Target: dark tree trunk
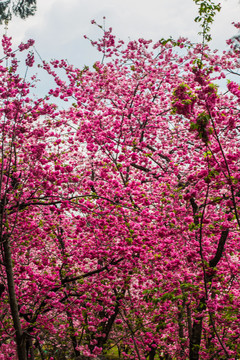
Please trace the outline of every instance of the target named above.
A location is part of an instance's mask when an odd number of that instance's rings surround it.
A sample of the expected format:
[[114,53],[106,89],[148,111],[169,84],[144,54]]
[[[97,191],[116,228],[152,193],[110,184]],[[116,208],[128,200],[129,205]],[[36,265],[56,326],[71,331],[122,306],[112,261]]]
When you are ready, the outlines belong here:
[[156,349],[155,348],[151,348],[150,352],[149,353],[149,360],[154,360],[156,353]]
[[76,349],[77,345],[78,345],[76,336],[74,334],[74,327],[71,313],[68,311],[67,310],[67,315],[68,321],[70,325],[71,329],[70,337],[71,337],[72,344],[74,351],[75,356],[76,360],[80,355],[80,352]]
[[5,238],[3,241],[4,252],[5,256],[5,263],[7,278],[8,290],[9,296],[9,300],[13,322],[16,338],[17,350],[18,360],[27,360],[26,344],[26,340],[22,330],[19,314],[18,307],[18,302],[16,296],[14,278],[12,262],[11,249],[9,239]]
[[199,360],[199,350],[201,341],[202,329],[202,317],[198,317],[193,323],[192,330],[192,334],[190,340],[190,346],[189,359],[192,360]]
[[29,336],[26,340],[26,347],[27,353],[27,357],[29,360],[33,360],[35,359],[33,345],[32,338],[30,337]]
[[[192,327],[191,335],[190,339],[189,360],[199,360],[199,351],[201,342],[202,334],[202,329],[203,315],[199,315],[206,309],[206,297],[202,297],[200,301],[197,311],[199,314],[194,321]],[[221,259],[224,249],[225,244],[229,233],[229,229],[221,231],[221,236],[219,240],[218,247],[214,257],[209,261],[209,268],[205,269],[205,277],[204,279],[205,285],[212,281],[215,273],[214,269],[217,265]],[[224,351],[227,351],[224,349],[223,347]]]
[[184,356],[185,351],[184,350],[185,345],[184,342],[184,327],[183,323],[185,307],[185,299],[183,299],[183,303],[178,305],[178,321],[179,331],[178,329],[179,334],[179,338],[181,347],[180,354],[181,358],[185,357]]

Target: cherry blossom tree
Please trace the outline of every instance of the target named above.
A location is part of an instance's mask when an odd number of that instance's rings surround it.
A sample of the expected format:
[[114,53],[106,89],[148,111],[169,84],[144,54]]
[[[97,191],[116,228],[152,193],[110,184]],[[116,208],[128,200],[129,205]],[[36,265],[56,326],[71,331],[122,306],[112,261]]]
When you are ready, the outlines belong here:
[[[92,68],[79,69],[57,60],[42,64],[43,68],[55,79],[56,85],[44,99],[33,99],[30,94],[32,84],[17,74],[16,52],[11,49],[11,39],[3,37],[4,58],[1,64],[1,227],[1,340],[0,353],[2,359],[91,359],[106,355],[112,348],[117,349],[122,359],[238,359],[240,351],[239,306],[239,205],[240,199],[239,176],[239,110],[240,92],[237,78],[240,64],[239,53],[229,41],[230,49],[222,54],[210,50],[206,44],[192,44],[184,38],[164,40],[154,43],[142,39],[126,43],[117,41],[110,30],[104,30],[101,40],[91,42],[100,52],[103,61],[96,62]],[[60,111],[53,103],[54,96],[70,104]],[[26,66],[31,67],[34,61],[33,52],[28,52]],[[27,50],[34,44],[31,40],[26,44],[20,44],[19,51]],[[225,79],[235,74],[235,81]]]

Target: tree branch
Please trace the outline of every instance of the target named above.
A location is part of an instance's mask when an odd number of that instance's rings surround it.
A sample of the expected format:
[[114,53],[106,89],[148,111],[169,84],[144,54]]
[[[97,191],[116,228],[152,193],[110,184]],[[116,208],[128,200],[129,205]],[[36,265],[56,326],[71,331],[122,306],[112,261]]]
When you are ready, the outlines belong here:
[[216,267],[216,266],[220,260],[222,256],[224,250],[224,246],[227,239],[229,233],[229,229],[227,229],[222,231],[221,236],[219,240],[218,247],[215,255],[209,262],[209,266],[212,268]]

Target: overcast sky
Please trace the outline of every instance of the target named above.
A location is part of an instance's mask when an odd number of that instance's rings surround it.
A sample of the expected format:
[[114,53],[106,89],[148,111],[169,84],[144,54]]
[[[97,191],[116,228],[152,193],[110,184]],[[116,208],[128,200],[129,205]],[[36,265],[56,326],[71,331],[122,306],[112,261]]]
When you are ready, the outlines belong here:
[[[200,37],[196,34],[200,31],[199,25],[193,21],[197,13],[197,7],[192,0],[67,0],[37,0],[37,14],[25,21],[14,17],[8,26],[8,35],[12,35],[15,45],[30,38],[36,39],[36,48],[44,59],[48,60],[52,58],[67,58],[69,62],[79,67],[85,64],[90,65],[98,59],[98,55],[91,47],[88,41],[83,38],[84,34],[94,39],[100,36],[100,30],[89,22],[93,19],[102,24],[102,18],[106,15],[106,27],[111,26],[117,37],[126,40],[140,38],[152,39],[156,41],[161,38],[171,36],[175,38],[182,36],[187,37],[193,41],[200,41]],[[213,40],[212,47],[224,49],[226,39],[236,34],[236,29],[231,25],[232,21],[240,21],[240,5],[239,0],[222,0],[222,11],[216,17],[212,30]],[[4,31],[3,24],[0,30]]]

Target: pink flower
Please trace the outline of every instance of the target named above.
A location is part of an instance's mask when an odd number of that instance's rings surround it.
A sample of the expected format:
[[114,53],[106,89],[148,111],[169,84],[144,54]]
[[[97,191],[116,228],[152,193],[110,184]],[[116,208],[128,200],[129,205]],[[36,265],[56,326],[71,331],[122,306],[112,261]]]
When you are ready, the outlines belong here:
[[34,63],[34,54],[31,52],[29,52],[27,56],[26,62],[25,60],[27,66],[30,67],[32,67]]

